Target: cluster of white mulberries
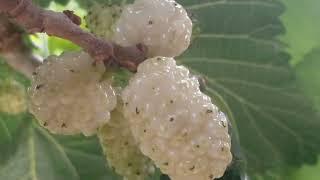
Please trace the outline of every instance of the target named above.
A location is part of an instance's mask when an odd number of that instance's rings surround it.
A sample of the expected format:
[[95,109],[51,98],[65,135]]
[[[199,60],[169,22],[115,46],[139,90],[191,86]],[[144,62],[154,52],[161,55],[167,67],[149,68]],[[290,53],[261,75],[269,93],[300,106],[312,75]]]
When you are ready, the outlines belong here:
[[110,166],[127,180],[142,180],[148,177],[153,170],[153,163],[174,180],[211,180],[222,176],[232,159],[230,148],[231,144],[226,116],[212,103],[211,98],[200,91],[199,82],[196,76],[191,76],[187,68],[177,65],[174,59],[168,57],[174,57],[179,55],[189,47],[192,31],[192,23],[183,7],[173,0],[137,0],[132,4],[126,6],[123,10],[118,6],[93,6],[86,18],[88,27],[96,34],[105,38],[112,37],[115,42],[123,46],[130,46],[141,43],[148,47],[148,59],[139,65],[138,70],[121,94],[122,103],[113,111],[110,121],[110,112],[116,107],[117,99],[110,81],[101,81],[102,72],[106,70],[103,65],[92,66],[92,59],[85,53],[67,53],[57,57],[51,57],[36,71],[32,85],[29,91],[30,101],[30,109],[42,125],[54,133],[67,134],[82,133],[86,135],[94,134],[100,128],[98,135]]
[[0,80],[0,112],[2,112],[10,114],[17,114],[26,111],[27,107],[26,97],[25,88],[20,84],[14,80],[12,79],[8,79],[6,80]]
[[124,111],[125,117],[129,119],[132,132],[139,145],[142,152],[153,160],[156,165],[165,173],[166,173],[174,180],[208,180],[222,176],[232,159],[230,151],[231,142],[229,137],[226,117],[211,101],[210,97],[202,93],[199,88],[198,79],[190,77],[189,72],[184,66],[177,66],[173,58],[156,57],[148,60],[139,65],[138,71],[130,81],[128,86],[123,91],[122,96],[124,103]]
[[31,86],[28,91],[30,102],[29,108],[38,120],[40,124],[53,133],[66,134],[75,134],[82,133],[85,135],[91,135],[95,133],[97,129],[107,122],[110,118],[110,111],[114,109],[116,105],[116,97],[109,81],[101,81],[101,77],[105,69],[103,64],[99,64],[93,65],[93,61],[88,54],[81,52],[74,52],[70,53],[65,53],[59,57],[55,56],[50,56],[36,71]]
[[88,14],[84,18],[86,22],[87,26],[91,31],[93,33],[100,37],[107,39],[111,38],[114,33],[115,24],[117,20],[120,16],[122,11],[121,7],[117,5],[105,5],[95,4],[88,10]]
[[148,47],[148,57],[161,56],[174,57],[179,55],[189,47],[192,31],[192,23],[185,9],[179,4],[173,0],[137,0],[133,3],[125,7],[120,17],[115,26],[115,33],[113,38],[115,42],[123,46],[129,46],[142,43]]
[[130,131],[129,121],[123,117],[121,104],[118,108],[111,113],[111,120],[105,125],[99,131],[98,135],[109,165],[115,172],[124,177],[128,180],[144,180],[148,177],[152,175],[154,171],[154,166],[150,159],[142,154],[135,139],[133,138],[131,130]]

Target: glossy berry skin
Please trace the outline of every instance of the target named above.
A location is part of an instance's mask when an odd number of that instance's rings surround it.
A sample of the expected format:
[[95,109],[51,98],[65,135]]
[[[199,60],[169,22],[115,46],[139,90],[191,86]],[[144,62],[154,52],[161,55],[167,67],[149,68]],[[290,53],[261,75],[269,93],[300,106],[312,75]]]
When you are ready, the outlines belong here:
[[107,5],[95,4],[88,10],[88,14],[85,17],[85,19],[87,27],[91,32],[100,37],[108,40],[113,36],[114,32],[115,24],[122,12],[122,8],[120,6],[116,5]]
[[200,91],[197,78],[190,76],[188,69],[182,66],[177,66],[174,58],[156,57],[147,60],[138,66],[138,71],[130,81],[128,86],[123,90],[122,97],[124,104],[124,116],[129,119],[132,132],[135,138],[139,143],[141,151],[147,156],[151,158],[160,169],[174,180],[208,180],[220,177],[223,175],[232,158],[230,150],[231,142],[228,132],[228,125],[226,116],[218,110],[217,106],[213,104],[211,98]]
[[107,123],[110,118],[110,111],[114,109],[116,105],[116,97],[109,81],[101,81],[102,75],[105,69],[103,64],[99,64],[93,65],[94,60],[87,54],[83,52],[69,52],[59,56],[52,56],[47,59],[44,64],[37,68],[33,78],[32,84],[28,91],[29,97],[29,109],[43,127],[47,128],[51,133],[70,135],[82,133],[87,136],[95,134],[98,128]]
[[125,180],[145,180],[154,173],[154,167],[152,161],[141,152],[136,141],[135,140],[130,129],[129,122],[127,119],[125,119],[122,113],[122,107],[118,105],[118,108],[111,113],[111,120],[105,125],[101,128],[98,134],[99,139],[105,154],[107,158],[108,164],[115,172],[124,177]]
[[130,46],[141,43],[148,47],[148,57],[160,56],[173,57],[177,56],[184,52],[189,46],[192,33],[192,23],[185,9],[179,4],[173,0],[136,0],[134,3],[124,7],[123,11],[115,26],[115,33],[113,38],[115,42],[123,46]]

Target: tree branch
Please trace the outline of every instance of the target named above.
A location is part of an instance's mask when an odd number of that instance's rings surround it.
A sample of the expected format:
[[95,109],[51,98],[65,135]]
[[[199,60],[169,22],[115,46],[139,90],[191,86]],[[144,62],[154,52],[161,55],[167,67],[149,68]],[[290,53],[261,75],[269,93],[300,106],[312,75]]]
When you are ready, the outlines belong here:
[[0,51],[1,55],[6,61],[9,65],[17,71],[25,75],[26,77],[31,78],[32,74],[33,73],[35,69],[40,63],[32,54],[30,50],[26,45],[24,42],[22,37],[24,33],[22,30],[13,23],[9,21],[8,17],[2,14],[0,14]]
[[126,68],[132,71],[136,71],[137,66],[146,59],[147,48],[143,45],[139,44],[131,47],[122,47],[111,42],[100,39],[92,34],[81,29],[77,24],[75,20],[77,19],[75,15],[69,11],[62,13],[42,9],[32,3],[32,0],[0,0],[0,12],[6,13],[16,21],[20,25],[24,27],[29,33],[44,32],[49,35],[58,37],[69,40],[83,48],[87,52],[97,61],[104,61],[108,65],[115,64]]

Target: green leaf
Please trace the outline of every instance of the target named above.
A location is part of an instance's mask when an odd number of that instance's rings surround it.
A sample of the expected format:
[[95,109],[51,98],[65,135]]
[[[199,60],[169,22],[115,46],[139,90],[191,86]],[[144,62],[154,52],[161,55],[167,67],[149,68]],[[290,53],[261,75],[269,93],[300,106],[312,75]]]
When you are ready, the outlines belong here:
[[58,140],[64,148],[66,153],[78,172],[81,180],[89,180],[93,179],[106,180],[120,180],[121,178],[115,174],[112,170],[108,168],[106,164],[107,164],[98,140],[96,137],[90,137],[76,136],[72,137],[68,136],[54,136]]
[[320,148],[320,138],[317,133],[320,127],[320,123],[310,103],[299,90],[294,74],[288,62],[290,57],[285,51],[282,44],[276,37],[284,33],[284,28],[279,18],[284,11],[284,5],[278,0],[223,0],[211,1],[181,0],[181,2],[198,22],[200,31],[189,49],[182,57],[178,58],[180,62],[190,67],[193,73],[203,75],[207,81],[207,91],[228,115],[240,139],[242,151],[248,160],[248,169],[251,175],[262,174],[266,177],[277,176],[274,170],[284,168],[288,166],[298,166],[304,163],[314,163]]
[[99,4],[103,5],[110,4],[124,4],[129,3],[134,1],[132,0],[93,0],[95,1],[91,0],[76,0],[80,6],[87,9],[95,4]]
[[296,65],[295,69],[300,83],[303,89],[306,93],[309,98],[313,101],[317,109],[320,111],[320,73],[319,69],[320,65],[320,47],[314,49],[305,56],[301,62]]
[[45,8],[49,6],[52,1],[53,1],[62,5],[64,5],[68,4],[70,0],[33,0],[33,3],[40,5],[41,7],[45,7]]
[[16,81],[24,85],[25,86],[29,85],[30,81],[23,75],[21,73],[17,72],[6,63],[4,59],[3,60],[0,53],[0,80],[4,80],[11,79]]
[[297,170],[293,171],[291,175],[288,179],[293,180],[318,180],[320,176],[320,170],[319,172],[320,166],[320,165],[318,162],[317,165],[314,166],[306,165]]
[[71,0],[54,0],[55,2],[61,4],[61,5],[65,5]]
[[320,0],[303,0],[303,2],[300,0],[283,0],[287,7],[287,9],[282,18],[285,25],[287,29],[287,33],[283,37],[284,41],[289,45],[288,52],[293,56],[292,61],[295,64],[302,60],[304,56],[314,48],[320,45],[320,21],[318,20],[320,17],[320,10],[319,12]]
[[120,180],[117,176],[105,167],[105,161],[98,142],[95,137],[89,138],[85,138],[81,136],[75,137],[58,136],[56,137],[50,134],[45,130],[34,123],[31,123],[33,120],[30,115],[25,115],[24,122],[20,128],[21,131],[18,136],[15,136],[13,141],[16,146],[12,147],[9,143],[5,144],[0,144],[2,149],[6,146],[10,146],[10,158],[5,161],[0,161],[0,179],[13,180],[19,179],[42,180],[89,180],[93,179],[110,180]]
[[67,51],[77,51],[81,49],[80,47],[76,45],[71,42],[60,38],[54,37],[48,37],[48,46],[49,54],[52,55],[52,54],[56,55],[60,55],[62,52]]
[[79,179],[77,172],[71,163],[64,151],[62,147],[54,140],[42,129],[38,128],[34,128],[29,124],[27,127],[23,128],[20,138],[21,138],[18,142],[18,149],[14,154],[8,161],[0,170],[0,179],[19,179],[44,180],[68,179],[73,180]]

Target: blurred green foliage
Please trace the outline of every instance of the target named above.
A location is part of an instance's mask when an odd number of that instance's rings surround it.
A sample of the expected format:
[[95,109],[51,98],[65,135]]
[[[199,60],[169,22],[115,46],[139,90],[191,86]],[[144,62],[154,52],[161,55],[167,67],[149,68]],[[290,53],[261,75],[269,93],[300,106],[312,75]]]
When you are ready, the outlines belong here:
[[310,52],[311,50],[320,45],[320,9],[319,11],[320,5],[320,0],[283,0],[286,6],[286,11],[282,17],[282,19],[286,27],[286,33],[283,38],[288,45],[288,51],[292,56],[292,63],[295,64],[304,59],[304,56]]

